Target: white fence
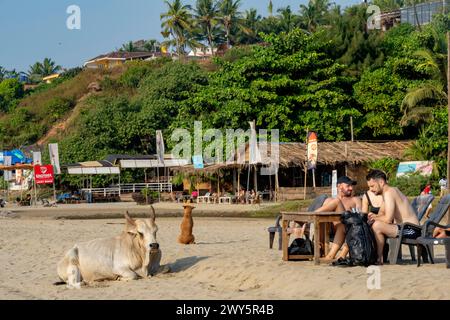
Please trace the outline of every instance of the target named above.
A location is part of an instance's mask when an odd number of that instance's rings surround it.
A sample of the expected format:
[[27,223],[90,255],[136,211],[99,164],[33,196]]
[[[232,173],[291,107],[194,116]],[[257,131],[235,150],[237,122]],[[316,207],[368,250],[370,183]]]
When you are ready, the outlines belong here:
[[139,192],[143,189],[147,188],[151,191],[168,192],[172,192],[172,183],[166,183],[148,183],[126,184],[121,184],[116,186],[105,188],[85,188],[81,189],[82,193],[88,193],[106,196],[120,196],[121,194]]

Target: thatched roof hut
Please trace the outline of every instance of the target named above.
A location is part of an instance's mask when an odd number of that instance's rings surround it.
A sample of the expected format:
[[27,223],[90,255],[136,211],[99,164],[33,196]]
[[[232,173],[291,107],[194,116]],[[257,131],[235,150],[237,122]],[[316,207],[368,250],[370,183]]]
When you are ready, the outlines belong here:
[[[356,165],[389,157],[395,159],[402,159],[406,149],[412,145],[413,141],[392,141],[388,142],[318,142],[318,164],[327,165],[335,165],[341,163]],[[306,158],[306,143],[280,143],[279,150],[280,167],[303,166]]]
[[[371,142],[318,142],[318,159],[317,161],[319,165],[329,165],[334,166],[338,164],[342,164],[357,165],[386,158],[402,159],[406,149],[412,145],[413,141],[400,141],[378,142],[375,141]],[[295,167],[303,167],[306,159],[307,147],[305,143],[290,142],[288,143],[279,143],[279,165],[282,168]],[[216,172],[221,169],[244,168],[248,167],[249,159],[249,149],[247,144],[245,151],[245,162],[228,164],[222,163],[210,165],[206,165],[203,169],[194,169],[193,165],[182,166],[174,169],[174,171],[187,173],[200,172],[207,174],[211,174]],[[268,155],[261,154],[262,161],[261,165],[268,165],[270,162],[270,144],[268,144]]]

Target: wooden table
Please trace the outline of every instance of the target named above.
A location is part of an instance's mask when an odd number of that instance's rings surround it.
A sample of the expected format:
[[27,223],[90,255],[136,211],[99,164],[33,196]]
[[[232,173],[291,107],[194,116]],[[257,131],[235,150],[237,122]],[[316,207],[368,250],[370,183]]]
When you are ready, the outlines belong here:
[[[324,246],[325,256],[329,251],[329,231],[330,223],[335,222],[340,222],[341,213],[331,212],[281,212],[282,218],[282,244],[283,260],[287,261],[291,259],[313,259],[316,264],[320,264],[320,239],[324,237]],[[289,221],[303,222],[314,223],[314,255],[289,255],[288,253],[289,237],[287,231]],[[324,224],[324,228],[321,228],[321,224]]]

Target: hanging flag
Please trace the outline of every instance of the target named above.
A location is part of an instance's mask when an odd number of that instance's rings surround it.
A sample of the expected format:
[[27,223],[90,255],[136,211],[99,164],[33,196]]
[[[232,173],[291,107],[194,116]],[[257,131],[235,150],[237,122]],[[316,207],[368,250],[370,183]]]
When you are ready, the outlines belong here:
[[250,121],[252,122],[249,122],[251,131],[250,140],[249,145],[250,143],[250,157],[249,162],[250,164],[254,164],[261,163],[261,156],[257,143],[257,135],[256,130],[255,121]]
[[307,165],[308,169],[315,169],[317,165],[318,149],[318,143],[317,134],[314,132],[310,132],[308,133],[307,142],[307,160],[308,164]]
[[161,130],[156,130],[156,142],[157,152],[158,162],[163,165],[164,165],[164,156],[165,150],[163,137],[162,132]]
[[33,164],[36,165],[41,165],[42,163],[42,159],[41,152],[33,152]]
[[59,159],[58,147],[58,143],[48,144],[49,150],[51,164],[53,165],[54,174],[61,174]]
[[[8,170],[5,170],[4,173],[4,180],[7,181],[11,181],[12,179],[12,171]],[[4,165],[7,166],[11,166],[12,164],[12,157],[10,156],[4,156]]]

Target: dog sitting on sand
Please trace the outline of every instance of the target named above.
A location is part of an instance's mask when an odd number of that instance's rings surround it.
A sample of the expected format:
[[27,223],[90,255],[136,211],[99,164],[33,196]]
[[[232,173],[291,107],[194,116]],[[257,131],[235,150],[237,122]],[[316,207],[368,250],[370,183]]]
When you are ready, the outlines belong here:
[[193,226],[192,211],[195,207],[191,206],[191,205],[187,203],[183,205],[184,210],[184,214],[180,227],[181,233],[178,238],[178,242],[182,244],[194,244],[195,242],[195,238],[193,234],[192,235]]

